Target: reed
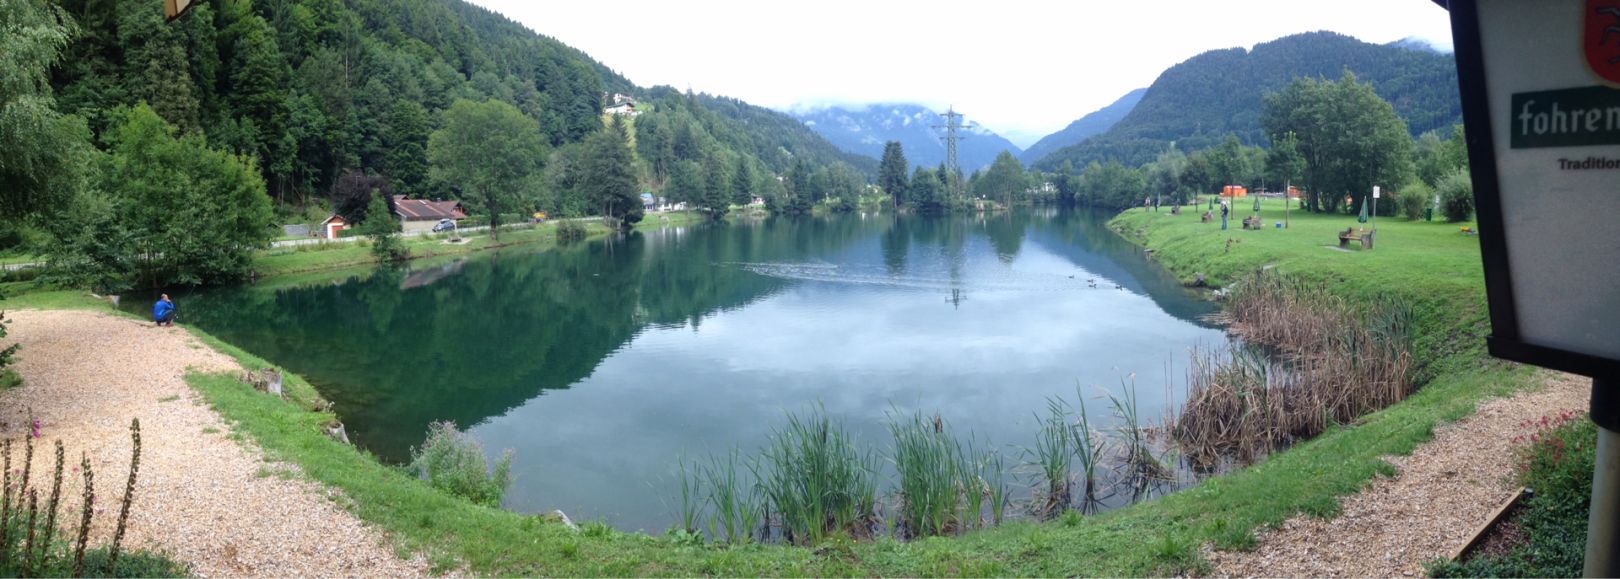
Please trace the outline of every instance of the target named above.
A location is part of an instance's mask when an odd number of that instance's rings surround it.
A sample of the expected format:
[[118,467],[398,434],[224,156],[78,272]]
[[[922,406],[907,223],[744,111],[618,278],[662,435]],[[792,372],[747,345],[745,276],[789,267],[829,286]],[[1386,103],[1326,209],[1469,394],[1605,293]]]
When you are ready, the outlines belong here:
[[1098,470],[1102,463],[1107,446],[1107,441],[1100,433],[1093,429],[1090,422],[1083,392],[1077,384],[1076,390],[1077,406],[1077,419],[1070,429],[1071,443],[1080,466],[1082,485],[1082,510],[1089,511],[1098,504]]
[[1245,463],[1292,441],[1316,436],[1334,424],[1344,423],[1404,399],[1412,390],[1410,345],[1413,307],[1409,301],[1396,298],[1383,299],[1367,310],[1358,309],[1319,285],[1306,284],[1279,274],[1256,274],[1239,283],[1221,317],[1248,343],[1272,348],[1276,354],[1268,357],[1254,348],[1233,345],[1225,352],[1195,350],[1189,374],[1187,403],[1175,420],[1173,436],[1192,461],[1207,465],[1229,456]]
[[900,419],[891,412],[889,426],[894,442],[891,459],[898,475],[899,508],[896,528],[905,538],[945,534],[950,530],[961,527],[958,510],[964,488],[977,484],[966,484],[968,478],[976,478],[977,474],[964,460],[962,446],[946,432],[943,420],[938,415],[926,420],[919,412]]
[[871,536],[876,519],[876,454],[860,449],[856,442],[818,406],[802,416],[791,412],[784,427],[774,429],[760,461],[750,463],[761,486],[763,497],[788,543],[813,544],[836,532],[846,532],[857,539]]
[[707,505],[711,514],[708,523],[709,534],[712,539],[719,540],[719,531],[724,530],[727,543],[742,544],[751,540],[753,531],[759,520],[760,507],[757,487],[748,484],[739,476],[740,452],[733,448],[729,453],[719,456],[710,456],[706,465],[701,469],[707,492]]
[[706,506],[701,493],[703,478],[702,467],[690,464],[686,457],[682,456],[677,461],[676,471],[677,487],[679,492],[677,513],[682,531],[693,535],[699,531],[699,524]]
[[1072,446],[1073,436],[1067,416],[1068,407],[1061,399],[1049,398],[1047,402],[1047,414],[1044,418],[1036,413],[1036,418],[1040,425],[1034,448],[1025,450],[1026,462],[1038,471],[1040,478],[1036,481],[1038,486],[1036,499],[1031,505],[1032,514],[1041,519],[1051,519],[1069,508],[1071,501],[1071,467],[1075,454]]
[[1011,497],[1006,480],[1005,454],[992,450],[987,453],[983,477],[987,484],[988,499],[991,512],[991,525],[999,526],[1004,520],[1006,507],[1010,504]]
[[1109,393],[1108,397],[1115,417],[1119,422],[1114,431],[1120,447],[1119,464],[1125,479],[1139,492],[1152,483],[1172,479],[1173,472],[1154,453],[1140,420],[1137,390],[1133,377],[1129,380],[1122,380],[1120,395]]

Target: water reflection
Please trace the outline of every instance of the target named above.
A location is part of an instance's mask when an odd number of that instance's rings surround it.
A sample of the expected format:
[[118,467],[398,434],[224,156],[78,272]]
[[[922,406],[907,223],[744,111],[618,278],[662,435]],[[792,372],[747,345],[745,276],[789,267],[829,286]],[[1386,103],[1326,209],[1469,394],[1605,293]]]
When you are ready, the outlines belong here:
[[1198,319],[1210,310],[1103,225],[1102,216],[1067,211],[942,218],[883,216],[761,221],[634,234],[551,251],[513,250],[407,271],[379,271],[338,281],[290,286],[216,289],[180,297],[189,322],[308,378],[334,403],[356,442],[385,460],[403,461],[433,420],[450,420],[471,430],[490,449],[514,448],[517,482],[507,506],[529,512],[560,508],[579,518],[607,520],[624,528],[662,529],[670,520],[660,479],[679,455],[758,446],[785,411],[820,403],[876,447],[888,444],[883,417],[888,410],[935,412],[1001,447],[1029,445],[1046,396],[1074,396],[1076,385],[1115,387],[1133,371],[1143,386],[1143,415],[1158,416],[1168,398],[1156,386],[1181,383],[1186,347],[1222,337]]

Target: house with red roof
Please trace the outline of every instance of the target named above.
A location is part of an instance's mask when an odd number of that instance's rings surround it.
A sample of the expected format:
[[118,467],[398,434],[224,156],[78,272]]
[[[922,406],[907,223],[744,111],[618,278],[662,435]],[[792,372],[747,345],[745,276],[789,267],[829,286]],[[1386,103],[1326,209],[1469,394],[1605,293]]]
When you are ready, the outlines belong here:
[[431,231],[434,226],[443,220],[447,219],[457,222],[468,217],[458,201],[437,201],[418,199],[407,199],[400,194],[393,197],[394,213],[402,221],[403,231],[407,233],[425,231]]

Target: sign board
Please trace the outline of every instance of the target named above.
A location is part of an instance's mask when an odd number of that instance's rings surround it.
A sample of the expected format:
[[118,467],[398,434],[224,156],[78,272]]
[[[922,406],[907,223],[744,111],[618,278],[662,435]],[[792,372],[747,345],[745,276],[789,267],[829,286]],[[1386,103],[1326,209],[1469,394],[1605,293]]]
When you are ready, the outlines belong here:
[[1380,198],[1380,186],[1373,186],[1372,193],[1372,198],[1376,199]]
[[1599,378],[1620,378],[1620,0],[1450,0],[1450,7],[1492,326],[1489,351],[1498,357]]

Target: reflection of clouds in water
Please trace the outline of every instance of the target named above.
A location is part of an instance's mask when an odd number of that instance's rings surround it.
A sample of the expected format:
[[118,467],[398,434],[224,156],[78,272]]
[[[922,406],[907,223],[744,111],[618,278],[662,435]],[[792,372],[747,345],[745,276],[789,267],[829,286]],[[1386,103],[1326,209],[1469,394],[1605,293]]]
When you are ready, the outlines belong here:
[[[920,273],[890,274],[882,267],[870,265],[841,265],[822,263],[726,263],[721,267],[737,267],[756,274],[786,280],[866,285],[907,289],[942,290],[961,288],[980,291],[1051,292],[1097,289],[1115,289],[1114,281],[1097,277],[1084,270],[1077,269],[1069,274],[1039,272],[1009,271],[992,278],[975,276],[964,279],[954,279]],[[1090,280],[1095,280],[1096,287],[1091,287]]]

